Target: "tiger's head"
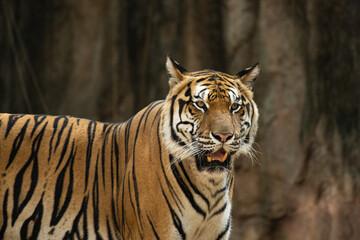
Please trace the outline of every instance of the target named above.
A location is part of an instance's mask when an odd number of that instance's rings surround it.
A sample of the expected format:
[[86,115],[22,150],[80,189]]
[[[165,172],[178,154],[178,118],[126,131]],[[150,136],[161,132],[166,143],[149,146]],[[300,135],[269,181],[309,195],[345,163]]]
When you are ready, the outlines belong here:
[[211,173],[229,170],[233,167],[233,161],[241,154],[249,154],[257,131],[258,110],[253,98],[252,88],[260,69],[258,64],[244,70],[233,76],[224,73],[208,70],[193,72],[188,72],[175,61],[168,57],[166,65],[169,76],[170,91],[165,101],[162,118],[162,135],[165,145],[175,161],[194,161],[197,170]]

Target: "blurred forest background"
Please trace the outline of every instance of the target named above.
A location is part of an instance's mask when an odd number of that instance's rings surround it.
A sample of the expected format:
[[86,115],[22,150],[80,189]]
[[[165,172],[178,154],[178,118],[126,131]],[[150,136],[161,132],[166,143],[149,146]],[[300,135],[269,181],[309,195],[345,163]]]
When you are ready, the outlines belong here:
[[165,98],[168,88],[165,60],[168,53],[190,71],[208,68],[233,74],[259,61],[261,65],[261,74],[255,85],[255,99],[259,106],[261,116],[256,148],[258,152],[256,164],[247,159],[237,161],[233,215],[232,239],[259,240],[356,240],[360,238],[360,0],[200,0],[196,1],[184,0],[54,0],[50,1],[0,0],[0,112],[42,113],[54,115],[64,114],[104,121],[123,121],[154,100]]

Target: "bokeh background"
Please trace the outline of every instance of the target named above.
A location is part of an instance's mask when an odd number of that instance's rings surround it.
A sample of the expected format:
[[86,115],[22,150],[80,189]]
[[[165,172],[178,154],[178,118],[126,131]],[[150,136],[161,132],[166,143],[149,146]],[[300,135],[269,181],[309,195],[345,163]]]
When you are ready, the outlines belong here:
[[0,112],[42,113],[54,115],[64,114],[104,121],[122,122],[154,100],[165,98],[168,88],[165,60],[168,53],[190,71],[212,69],[234,74],[258,61],[261,65],[261,73],[254,89],[261,116],[258,136],[256,142],[257,157],[253,163],[248,159],[237,160],[233,214],[232,239],[259,240],[360,240],[360,11],[360,2],[356,0],[182,0],[57,0],[47,1],[31,0],[0,0]]

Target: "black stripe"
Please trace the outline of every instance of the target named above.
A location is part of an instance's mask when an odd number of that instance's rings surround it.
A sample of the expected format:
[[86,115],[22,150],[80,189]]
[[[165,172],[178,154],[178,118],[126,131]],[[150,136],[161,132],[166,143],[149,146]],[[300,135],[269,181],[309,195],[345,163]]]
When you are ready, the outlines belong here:
[[7,218],[8,220],[7,211],[7,205],[8,201],[9,189],[7,189],[5,193],[5,194],[3,202],[2,211],[3,219],[2,217],[3,221],[3,224],[0,230],[0,239],[4,239],[4,234],[7,227]]
[[[232,82],[228,81],[227,82],[224,78],[224,81],[227,83],[224,83],[224,87],[225,86],[230,89],[227,90],[233,92],[231,89],[232,88],[236,88],[236,87]],[[237,94],[234,93],[235,97]]]
[[197,79],[196,82],[196,83],[200,83],[200,82],[208,80],[208,79],[210,75],[207,76],[202,78]]
[[34,118],[35,123],[33,127],[33,129],[30,136],[33,137],[33,135],[40,124],[45,120],[47,116],[45,115],[35,115]]
[[[148,110],[149,108],[149,110],[146,115],[144,127],[143,125],[143,131],[145,130],[146,122],[147,124],[148,117],[150,113],[153,109],[154,108],[160,104],[161,104],[165,101],[164,100],[160,100],[160,101],[153,102],[149,107]],[[155,118],[156,120],[156,115]]]
[[109,240],[113,240],[113,239],[110,226],[108,218],[107,220],[106,223],[107,221],[107,226],[108,238]]
[[[112,140],[111,145],[112,143],[111,150],[111,172],[112,176],[111,178],[112,188],[113,190],[116,183],[116,188],[118,185],[118,179],[120,179],[118,171],[119,171],[119,165],[118,167],[119,161],[119,151],[117,141],[117,133],[120,132],[121,128],[123,124],[117,124],[114,129],[113,131]],[[111,201],[112,213],[113,221],[117,231],[120,232],[120,230],[117,215],[117,211],[115,207],[115,201],[118,197],[119,196],[114,196],[112,195]],[[113,164],[115,158],[115,168],[114,168]],[[114,170],[115,169],[116,174],[114,177]],[[119,132],[118,130],[119,126],[120,128]],[[112,191],[113,195],[115,191]],[[115,180],[117,182],[114,182],[114,178]]]
[[95,137],[96,126],[96,122],[92,121],[90,121],[88,125],[87,132],[88,136],[88,140],[86,156],[86,169],[85,180],[85,184],[84,193],[87,189],[87,188],[89,176],[90,165],[92,152],[94,139]]
[[[251,124],[253,124],[254,112],[254,107],[251,101],[249,101],[251,106],[251,115],[252,113],[251,120]],[[249,143],[251,131],[251,129],[249,129],[249,131],[244,140],[245,143]]]
[[210,209],[209,211],[211,211],[215,208],[217,207],[217,206],[224,197],[226,194],[225,192],[223,195],[218,198],[214,204]]
[[52,152],[52,149],[54,137],[56,133],[58,124],[58,118],[56,118],[53,123],[53,129],[52,134],[49,145],[49,151],[48,162],[50,161]]
[[[130,199],[130,201],[134,214],[136,214],[136,210],[132,199],[131,184],[130,177],[128,177],[128,192],[129,190],[128,194]],[[124,219],[123,219],[124,221],[126,220]]]
[[251,116],[252,114],[251,119],[251,123],[253,123],[254,111],[254,106],[251,100],[249,100],[249,102],[251,106]]
[[102,136],[106,135],[106,133],[110,133],[109,132],[112,128],[114,125],[113,123],[105,122],[103,123],[102,124],[102,128],[103,126],[102,132]]
[[57,118],[54,121],[54,125],[56,124],[57,127],[57,123],[61,120],[59,119],[64,119],[63,125],[62,126],[58,134],[57,140],[55,146],[55,150],[54,150],[55,152],[60,142],[61,137],[63,132],[69,121],[67,117],[63,116],[61,116]]
[[160,161],[164,178],[170,191],[170,193],[181,214],[182,214],[182,211],[178,204],[178,202],[180,203],[183,208],[184,208],[183,204],[181,203],[180,199],[177,194],[170,182],[165,171],[162,158],[162,154],[160,138],[160,128],[159,130],[160,124],[160,120],[158,123],[157,132],[157,136],[159,149],[159,153]]
[[117,140],[117,134],[121,135],[121,130],[124,125],[125,124],[118,124],[114,130],[113,140],[112,144],[114,145],[115,156],[116,166],[116,177],[117,183],[119,182],[118,180],[120,179],[119,172],[119,146]]
[[[62,162],[66,154],[70,140],[71,132],[72,134],[73,125],[73,123],[69,129],[68,134],[64,142],[64,143],[60,157],[60,158],[56,167],[56,169],[57,171]],[[74,141],[73,142],[74,144]]]
[[210,205],[209,200],[202,194],[204,193],[201,193],[199,189],[191,182],[190,178],[187,173],[184,167],[182,162],[179,162],[179,165],[185,177],[189,183],[194,192],[200,196],[206,203],[209,209]]
[[127,168],[128,160],[129,162],[128,155],[128,148],[130,136],[129,137],[130,130],[132,123],[134,117],[132,117],[126,122],[125,135],[124,137],[125,141],[125,169]]
[[173,221],[173,223],[178,231],[181,237],[181,239],[186,239],[186,235],[183,229],[181,220],[180,219],[177,215],[176,213],[171,206],[171,205],[168,200],[161,184],[160,179],[158,179],[159,183],[161,187],[162,192],[167,204],[171,214]]
[[[147,106],[145,110],[142,114],[141,117],[142,115],[141,119],[142,118],[146,115],[146,118],[144,119],[147,119],[147,118],[154,106],[154,104],[157,102],[153,102],[148,106]],[[145,120],[145,123],[143,127],[143,131],[145,130],[146,120]]]
[[24,116],[23,114],[17,114],[15,115],[9,115],[8,119],[8,123],[6,131],[5,137],[6,139],[8,135],[14,125],[15,125],[16,121]]
[[[122,183],[122,188],[121,197],[122,195],[121,204],[121,213],[122,231],[120,231],[122,234],[125,233],[125,206],[124,202],[125,192],[125,183],[126,169],[125,167],[124,173],[124,177]],[[129,192],[130,194],[130,189]],[[131,194],[130,197],[131,199]],[[124,234],[123,237],[124,239]]]
[[97,240],[102,239],[102,238],[99,232],[99,221],[100,223],[99,214],[99,190],[98,175],[98,171],[97,173],[99,159],[99,155],[98,153],[97,158],[95,170],[95,178],[93,184],[93,190],[92,194],[93,200],[93,218],[95,231],[96,237]]
[[[103,142],[101,151],[101,155],[102,171],[103,186],[105,189],[105,163],[106,155],[105,157],[107,143],[109,138],[110,131],[113,133],[112,129],[113,125],[111,125],[111,127],[106,130],[106,132],[103,131],[102,136],[103,134]],[[113,176],[112,159],[113,155],[112,154],[112,150],[111,148],[110,162],[111,166],[110,171],[111,169],[111,175],[112,177]],[[111,190],[113,187],[113,178],[111,177]]]
[[205,87],[215,85],[212,83],[205,83],[200,86],[204,86]]
[[143,113],[138,123],[135,136],[134,138],[133,151],[133,157],[132,174],[135,197],[135,200],[136,202],[138,219],[140,224],[140,228],[142,229],[141,213],[139,197],[139,193],[137,183],[136,172],[135,172],[136,154],[136,147],[137,139],[139,134],[139,130],[143,119],[145,115]]
[[226,225],[224,230],[220,233],[216,239],[219,240],[225,235],[230,228],[230,218],[229,218]]
[[172,101],[170,111],[170,126],[169,126],[171,130],[171,136],[174,141],[178,144],[182,146],[183,146],[187,145],[176,135],[174,128],[173,130],[173,123],[174,119],[173,121],[174,109],[174,103],[176,99],[176,97],[175,95],[172,99]]
[[[73,187],[73,166],[76,153],[76,150],[74,150],[74,142],[73,142],[70,154],[68,159],[65,165],[59,174],[59,175],[56,182],[54,194],[54,203],[51,220],[50,222],[50,226],[56,226],[63,216],[69,205],[72,197]],[[67,189],[65,199],[63,204],[60,208],[60,201],[61,197],[63,194],[63,189]],[[67,171],[69,171],[69,177],[68,181],[65,180],[65,176]],[[68,185],[66,185],[66,182],[68,182]]]
[[160,239],[154,226],[148,215],[147,214],[147,218],[150,224],[154,234],[157,240],[161,240]]
[[[35,190],[38,180],[38,157],[41,140],[42,140],[47,123],[46,123],[39,134],[35,138],[32,144],[31,154],[28,160],[18,173],[15,179],[14,187],[13,192],[13,203],[14,203],[12,215],[12,224],[13,226],[17,218],[29,201]],[[23,182],[24,175],[26,171],[31,164],[32,162],[32,166],[30,182],[30,187],[26,195],[24,200],[19,204],[19,199]]]
[[[188,101],[184,100],[180,98],[179,100],[178,98],[178,103],[179,107],[178,112],[181,124],[182,123],[183,123],[182,117],[182,113],[185,106],[190,104],[191,100],[190,101],[190,97]],[[205,105],[204,108],[206,109]]]
[[162,107],[160,107],[155,116],[153,119],[153,121],[151,127],[152,128],[159,115],[162,111]]
[[220,213],[224,212],[227,206],[227,202],[225,202],[225,204],[218,210],[212,214],[209,218],[209,219],[215,216],[220,214]]
[[190,97],[191,95],[191,83],[189,83],[188,85],[187,83],[187,88],[188,88],[185,93],[184,95],[187,97]]
[[245,144],[249,143],[250,137],[250,131],[245,137],[244,139],[244,143],[247,143]]
[[9,166],[10,166],[13,161],[14,160],[17,153],[20,148],[23,141],[28,124],[30,120],[29,118],[21,129],[19,133],[15,139],[12,146],[10,155],[8,163],[6,167],[7,170]]
[[[88,228],[86,213],[87,205],[87,201],[88,199],[86,195],[83,199],[83,201],[80,209],[78,213],[73,222],[72,229],[72,235],[76,234],[77,238],[80,239],[88,239],[87,234],[87,226]],[[83,228],[84,236],[80,236],[79,227],[78,225],[80,220],[81,216],[83,216]]]
[[[24,222],[22,226],[20,231],[21,239],[37,239],[40,231],[41,223],[43,212],[43,206],[42,202],[43,198],[43,194],[42,196],[32,215],[27,219]],[[30,223],[33,227],[31,235],[29,237],[27,231],[29,230],[28,227]]]
[[[117,127],[118,129],[119,125],[115,125],[113,129],[112,127],[111,144],[110,161],[111,181],[111,188],[109,189],[115,189],[114,183],[114,179],[118,179],[118,175],[114,176],[114,172],[118,167],[117,162],[114,163],[114,159],[115,159],[119,156],[114,156],[114,136],[115,138],[117,131]],[[115,204],[115,199],[117,199],[117,196],[114,196],[114,191],[111,191],[111,204],[112,212],[111,210],[113,226],[119,231],[117,219],[115,213],[116,213]],[[116,165],[114,168],[114,164]]]
[[226,186],[216,191],[214,195],[213,194],[214,199],[219,193],[226,191],[224,190],[227,190],[228,187],[226,184]]
[[[126,173],[127,166],[128,166],[129,158],[129,152],[128,154],[129,148],[130,130],[134,117],[133,115],[125,124],[125,131],[124,135],[125,143],[125,163],[124,172]],[[121,212],[122,216],[122,223],[123,233],[125,230],[125,208],[124,204],[125,188],[125,180],[126,174],[125,175],[124,173],[122,184],[122,202],[121,206],[122,210]],[[135,172],[134,165],[133,168],[133,177],[135,176],[134,186],[135,188],[135,196],[137,203],[137,205],[139,205],[138,200],[137,186]],[[128,178],[128,182],[129,186],[128,185],[129,191],[130,201],[135,213],[136,213],[135,208],[132,201],[130,183],[130,178]],[[133,160],[135,156],[134,151],[135,153],[135,146],[133,146]],[[137,134],[139,129],[140,124],[139,124],[137,128]],[[140,214],[140,210],[138,207],[138,214]],[[135,138],[134,145],[136,144],[136,136]],[[143,118],[144,114],[142,117]]]
[[[173,173],[178,184],[189,201],[194,209],[200,214],[205,218],[206,214],[197,204],[191,192],[186,185],[179,172],[176,167],[177,166],[172,166],[174,167],[171,167]],[[169,155],[170,163],[171,163],[173,159],[172,155]]]
[[229,189],[232,189],[232,187],[234,183],[234,177],[232,175]]
[[247,111],[249,115],[250,111],[250,104],[248,103],[246,104],[245,105],[246,111]]

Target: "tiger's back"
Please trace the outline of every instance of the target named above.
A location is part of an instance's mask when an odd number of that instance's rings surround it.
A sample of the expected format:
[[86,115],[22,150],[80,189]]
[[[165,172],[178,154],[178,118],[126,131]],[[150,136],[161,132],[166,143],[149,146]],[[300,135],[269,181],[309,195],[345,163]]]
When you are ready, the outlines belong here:
[[[161,216],[161,222],[165,223],[172,220],[163,213],[166,200],[158,200],[159,205],[155,206],[150,203],[165,191],[169,191],[165,185],[163,190],[158,185],[157,180],[164,181],[162,174],[169,165],[165,167],[162,162],[154,161],[150,162],[151,159],[159,159],[164,153],[164,162],[167,162],[166,150],[160,145],[159,126],[163,100],[151,104],[125,123],[104,123],[66,116],[60,116],[9,114],[0,114],[0,239],[126,239],[149,238],[149,231],[154,238],[153,229],[157,217]],[[156,234],[169,236],[173,234],[171,228],[158,228]],[[153,206],[151,211],[152,215],[142,213],[140,209],[146,209],[149,204]],[[135,163],[135,159],[141,159],[141,162]],[[149,142],[153,142],[150,149]]]

